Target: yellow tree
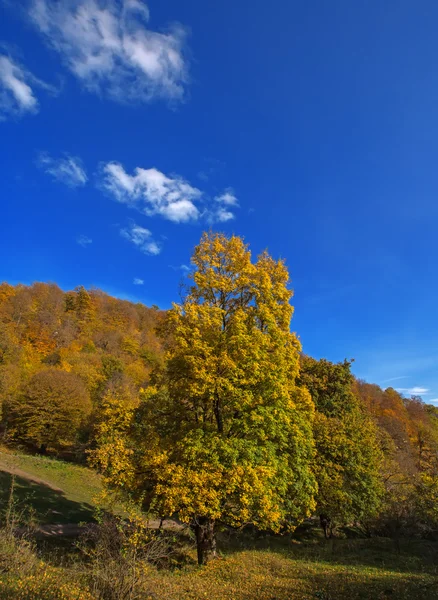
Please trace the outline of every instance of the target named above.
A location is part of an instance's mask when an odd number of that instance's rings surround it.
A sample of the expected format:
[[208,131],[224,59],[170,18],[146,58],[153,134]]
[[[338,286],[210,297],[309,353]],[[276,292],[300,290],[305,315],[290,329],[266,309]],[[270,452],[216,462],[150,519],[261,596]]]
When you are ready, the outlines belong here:
[[313,453],[312,430],[313,404],[307,391],[295,385],[298,372],[300,344],[290,329],[292,313],[288,271],[282,261],[275,261],[265,252],[253,263],[248,249],[239,237],[228,238],[221,234],[205,233],[194,252],[192,282],[183,301],[169,312],[163,333],[167,342],[167,361],[161,389],[155,393],[150,389],[128,423],[118,407],[120,426],[114,423],[110,432],[104,424],[99,448],[94,457],[107,475],[109,483],[135,493],[142,498],[143,505],[161,515],[178,514],[181,520],[191,523],[196,533],[199,563],[203,564],[215,555],[216,547],[214,528],[216,521],[238,527],[247,523],[276,531],[287,524],[291,528],[314,509],[315,482],[311,468]]

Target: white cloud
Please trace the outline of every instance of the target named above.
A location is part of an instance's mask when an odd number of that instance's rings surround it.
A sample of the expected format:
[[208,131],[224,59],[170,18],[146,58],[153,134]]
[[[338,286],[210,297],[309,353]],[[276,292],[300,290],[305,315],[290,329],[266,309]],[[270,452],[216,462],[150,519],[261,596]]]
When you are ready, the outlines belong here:
[[132,222],[129,227],[121,230],[120,232],[123,237],[132,243],[144,253],[150,255],[157,255],[161,252],[161,248],[158,243],[153,240],[151,232],[147,229],[140,226]]
[[86,247],[92,243],[92,239],[87,236],[83,235],[79,235],[76,240],[76,242],[80,245],[85,248]]
[[203,220],[211,224],[218,222],[225,222],[235,218],[234,213],[230,211],[230,206],[238,206],[237,199],[230,189],[216,197],[213,202],[200,190],[190,184],[180,176],[168,176],[155,168],[146,169],[137,167],[131,175],[127,173],[122,165],[116,162],[110,162],[102,165],[100,186],[111,194],[118,201],[126,204],[140,211],[149,216],[159,215],[166,219],[177,223]]
[[51,157],[46,153],[41,153],[38,158],[38,165],[47,173],[51,175],[54,179],[63,183],[71,187],[77,187],[85,185],[88,179],[86,172],[82,164],[81,159],[67,155],[63,158],[56,159]]
[[92,92],[106,94],[119,102],[146,102],[156,98],[179,100],[183,98],[187,79],[187,64],[184,56],[185,32],[181,26],[175,25],[165,32],[159,32],[148,29],[149,11],[146,4],[141,0],[57,0],[30,0],[30,18],[52,47],[59,52],[70,71]]
[[37,113],[39,109],[39,105],[34,88],[40,88],[53,95],[59,94],[59,89],[41,80],[34,75],[10,56],[0,52],[0,121],[4,120],[9,117],[14,117],[21,116],[25,114],[33,114]]
[[194,202],[202,196],[201,191],[193,187],[180,177],[169,177],[154,168],[148,169],[136,168],[133,175],[128,175],[121,164],[112,162],[104,165],[102,185],[108,191],[119,201],[135,207],[149,216],[159,215],[174,222],[196,221],[199,216],[199,211]]
[[208,223],[222,222],[226,222],[235,218],[234,213],[230,211],[232,207],[236,207],[240,206],[233,190],[230,188],[214,198],[216,205],[206,212],[206,219]]
[[413,386],[415,387],[407,388],[396,388],[396,391],[406,394],[411,395],[419,395],[428,394],[429,390],[430,389],[418,386]]
[[230,211],[223,207],[217,209],[208,213],[207,217],[207,221],[211,223],[218,222],[225,222],[231,220],[235,218],[234,214]]
[[142,285],[144,284],[144,280],[139,278],[134,278],[133,283],[135,285]]
[[0,120],[12,115],[20,115],[26,113],[34,113],[38,111],[38,102],[30,85],[33,78],[25,69],[20,66],[9,57],[4,55],[0,55]]
[[227,206],[238,206],[238,201],[232,189],[228,189],[223,193],[222,194],[215,197],[216,201],[223,204]]

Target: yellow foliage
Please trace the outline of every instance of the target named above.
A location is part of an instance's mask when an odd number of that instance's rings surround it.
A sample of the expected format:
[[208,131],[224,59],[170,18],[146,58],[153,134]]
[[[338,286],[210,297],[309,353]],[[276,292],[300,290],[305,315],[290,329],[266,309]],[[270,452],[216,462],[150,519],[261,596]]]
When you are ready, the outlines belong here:
[[10,578],[2,580],[0,576],[0,597],[20,600],[95,600],[94,596],[75,582],[71,581],[65,579],[65,572],[54,568],[41,561],[37,572],[23,576],[19,576],[13,579]]
[[248,249],[240,238],[211,233],[204,234],[193,255],[193,284],[182,304],[173,306],[161,331],[168,341],[166,369],[158,390],[148,389],[137,408],[114,397],[104,408],[104,421],[99,431],[99,447],[93,457],[103,470],[110,485],[125,489],[141,497],[146,506],[159,514],[177,513],[182,520],[190,522],[200,517],[238,525],[249,522],[275,530],[287,523],[291,528],[314,509],[315,482],[311,469],[313,450],[311,426],[314,410],[310,395],[294,383],[299,369],[300,343],[290,329],[292,313],[288,271],[282,261],[275,261],[265,252],[253,263]]

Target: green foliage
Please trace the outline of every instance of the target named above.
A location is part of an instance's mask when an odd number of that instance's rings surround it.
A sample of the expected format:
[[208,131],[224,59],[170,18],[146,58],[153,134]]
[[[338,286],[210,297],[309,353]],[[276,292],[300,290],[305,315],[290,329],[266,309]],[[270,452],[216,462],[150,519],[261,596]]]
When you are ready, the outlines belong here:
[[380,505],[383,492],[381,473],[382,454],[379,445],[377,431],[373,422],[364,412],[353,392],[353,378],[348,360],[336,365],[326,360],[317,360],[304,356],[301,363],[300,382],[308,388],[315,402],[316,410],[314,425],[314,434],[316,450],[315,472],[318,483],[317,508],[318,513],[331,520],[331,524],[357,521],[375,514]]
[[357,405],[352,388],[354,378],[350,371],[351,363],[348,359],[341,363],[336,364],[324,359],[316,360],[303,354],[301,358],[300,383],[308,389],[315,404],[317,410],[328,417],[342,416],[347,413],[355,409]]
[[416,506],[419,518],[424,526],[436,532],[438,531],[438,476],[426,473],[422,473],[419,478],[419,480],[415,490]]

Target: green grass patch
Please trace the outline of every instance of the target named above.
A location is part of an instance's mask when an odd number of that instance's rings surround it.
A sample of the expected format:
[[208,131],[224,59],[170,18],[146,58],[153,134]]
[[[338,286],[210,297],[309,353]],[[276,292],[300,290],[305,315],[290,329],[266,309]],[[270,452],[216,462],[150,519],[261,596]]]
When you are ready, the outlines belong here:
[[93,520],[93,498],[97,497],[103,489],[100,477],[90,469],[51,458],[18,454],[0,451],[0,505],[5,506],[8,496],[12,477],[11,473],[15,473],[15,497],[20,508],[32,508],[35,512],[36,520],[40,523],[76,523]]

